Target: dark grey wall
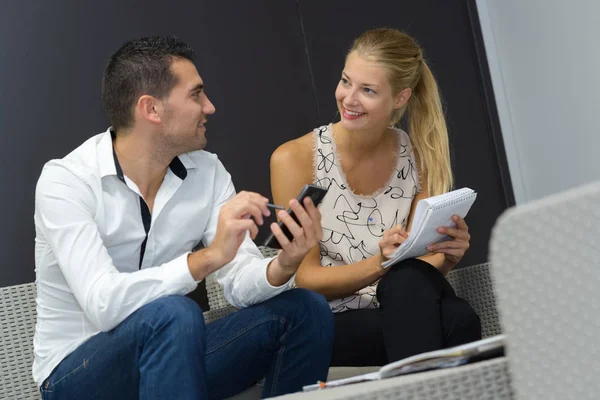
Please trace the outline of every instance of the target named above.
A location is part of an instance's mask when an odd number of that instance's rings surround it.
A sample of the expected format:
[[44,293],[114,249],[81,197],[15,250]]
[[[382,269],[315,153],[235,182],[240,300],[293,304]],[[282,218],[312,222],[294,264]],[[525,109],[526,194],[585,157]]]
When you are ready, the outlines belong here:
[[478,44],[480,34],[474,1],[387,1],[371,3],[369,12],[356,12],[364,8],[364,0],[351,0],[327,2],[316,0],[301,0],[300,7],[317,95],[321,124],[333,120],[336,115],[334,92],[342,70],[346,53],[354,38],[365,30],[383,26],[402,29],[415,37],[425,51],[425,56],[438,82],[446,109],[456,187],[470,187],[478,192],[478,197],[467,218],[472,238],[470,248],[461,263],[461,267],[487,261],[487,254],[490,231],[498,216],[514,201],[492,93],[488,86],[489,78],[485,56]]
[[424,45],[447,102],[458,186],[469,185],[481,194],[469,220],[473,236],[473,246],[463,264],[486,261],[490,229],[497,216],[511,201],[505,192],[506,182],[501,179],[503,149],[494,147],[494,110],[484,90],[489,82],[481,56],[476,50],[477,41],[468,2],[456,1],[372,2],[342,0],[327,2],[316,0],[193,1],[187,0],[158,1],[106,0],[101,2],[20,0],[4,2],[0,18],[0,48],[3,52],[0,67],[0,180],[4,185],[0,208],[4,212],[0,246],[4,264],[0,270],[0,287],[34,280],[34,249],[33,200],[35,184],[42,166],[48,159],[62,157],[90,136],[105,130],[107,126],[99,95],[102,70],[106,60],[124,41],[134,37],[153,34],[175,34],[193,46],[199,55],[197,65],[218,112],[208,121],[208,150],[217,153],[231,173],[238,190],[249,189],[269,195],[269,156],[277,145],[332,120],[335,110],[333,94],[343,63],[343,56],[352,39],[365,29],[384,25],[407,29]]
[[4,195],[0,199],[5,229],[0,230],[0,252],[5,255],[0,274],[0,287],[34,280],[34,246],[33,205],[35,184],[42,166],[48,159],[62,157],[90,136],[105,130],[108,125],[100,100],[101,75],[106,60],[124,41],[134,37],[153,34],[177,35],[194,47],[198,55],[198,68],[217,111],[207,124],[208,150],[217,152],[234,177],[238,189],[253,189],[269,195],[269,156],[278,144],[293,137],[292,126],[311,127],[318,122],[295,1],[168,1],[149,0],[145,2],[110,0],[98,2],[72,0],[36,1],[38,0],[11,1],[0,13],[0,48],[3,54],[0,69],[0,181],[5,183]]

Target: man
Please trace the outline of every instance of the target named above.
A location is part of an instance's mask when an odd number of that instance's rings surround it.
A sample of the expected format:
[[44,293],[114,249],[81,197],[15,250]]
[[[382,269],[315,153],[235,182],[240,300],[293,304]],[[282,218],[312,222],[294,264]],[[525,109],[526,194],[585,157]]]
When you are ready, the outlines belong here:
[[[333,324],[330,310],[323,297],[307,290],[292,289],[294,274],[305,254],[321,238],[320,213],[308,199],[302,206],[295,200],[289,201],[301,224],[297,225],[285,210],[277,214],[295,236],[290,242],[275,223],[270,228],[283,247],[276,258],[264,259],[252,241],[268,213],[267,199],[257,193],[236,193],[228,173],[215,155],[204,151],[207,117],[216,111],[204,92],[204,85],[193,63],[194,51],[176,38],[150,37],[125,43],[108,61],[103,77],[102,98],[112,125],[107,131],[89,139],[63,159],[49,161],[44,167],[36,188],[35,226],[36,230],[37,319],[33,373],[44,399],[190,399],[221,398],[234,395],[265,377],[264,397],[300,390],[303,385],[326,379],[330,358]],[[228,301],[242,310],[205,326],[201,309],[184,295],[195,288],[197,283],[214,271]],[[206,248],[190,252],[201,240]]]

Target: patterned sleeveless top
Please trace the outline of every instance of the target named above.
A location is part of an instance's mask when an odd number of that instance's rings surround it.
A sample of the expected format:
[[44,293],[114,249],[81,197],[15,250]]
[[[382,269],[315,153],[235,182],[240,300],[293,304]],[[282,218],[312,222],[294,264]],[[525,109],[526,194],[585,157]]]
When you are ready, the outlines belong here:
[[[323,238],[320,243],[320,258],[322,266],[346,265],[361,261],[379,253],[378,243],[382,239],[384,230],[388,230],[395,225],[402,224],[406,229],[412,201],[419,190],[418,175],[408,133],[396,128],[398,135],[397,164],[385,186],[368,196],[355,194],[348,185],[339,161],[331,124],[314,130],[313,161],[314,183],[327,188],[328,192],[319,207],[322,217]],[[367,308],[377,308],[376,290],[377,281],[350,296],[329,302],[333,312],[339,312]]]

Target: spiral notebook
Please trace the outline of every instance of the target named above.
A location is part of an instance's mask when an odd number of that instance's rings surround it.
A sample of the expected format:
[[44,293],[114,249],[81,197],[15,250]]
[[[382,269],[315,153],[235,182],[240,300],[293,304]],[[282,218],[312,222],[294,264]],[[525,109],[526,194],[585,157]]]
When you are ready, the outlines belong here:
[[437,228],[442,226],[449,227],[456,226],[451,217],[456,214],[463,218],[466,216],[477,196],[476,192],[469,188],[463,188],[436,196],[420,200],[417,204],[410,233],[408,237],[398,248],[390,258],[381,265],[385,268],[405,259],[417,257],[427,254],[427,246],[441,241],[448,240],[448,236],[437,232]]

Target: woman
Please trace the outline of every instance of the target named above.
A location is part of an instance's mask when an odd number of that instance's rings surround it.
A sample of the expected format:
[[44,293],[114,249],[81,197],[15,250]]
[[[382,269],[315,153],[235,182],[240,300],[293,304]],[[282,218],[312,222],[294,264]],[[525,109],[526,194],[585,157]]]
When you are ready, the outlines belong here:
[[[422,51],[413,38],[395,29],[375,29],[364,33],[356,39],[348,54],[335,95],[341,119],[280,146],[271,156],[271,182],[274,201],[280,203],[295,197],[305,183],[314,183],[330,188],[321,205],[323,237],[319,245],[307,255],[297,273],[296,285],[325,294],[335,315],[336,329],[332,365],[381,365],[416,354],[472,341],[481,338],[479,319],[467,303],[457,297],[444,277],[460,260],[469,246],[468,226],[462,218],[454,216],[455,228],[438,228],[452,239],[429,247],[430,253],[417,259],[408,259],[386,269],[380,266],[407,237],[416,204],[421,199],[449,191],[453,185],[447,130],[436,82],[423,57]],[[404,115],[407,119],[408,134],[395,126]]]

